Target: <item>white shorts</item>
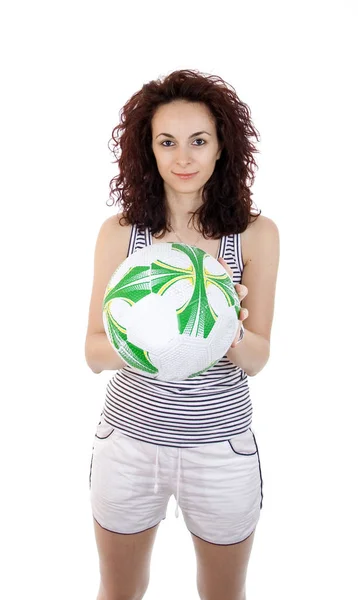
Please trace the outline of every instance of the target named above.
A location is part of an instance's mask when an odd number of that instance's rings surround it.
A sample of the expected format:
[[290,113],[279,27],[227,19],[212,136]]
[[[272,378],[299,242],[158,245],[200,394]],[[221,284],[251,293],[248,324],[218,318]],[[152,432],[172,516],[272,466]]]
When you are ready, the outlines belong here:
[[153,444],[134,439],[106,422],[101,415],[94,440],[89,479],[90,499],[93,517],[101,526],[113,532],[127,534],[138,533],[156,525],[165,518],[170,497],[174,494],[177,501],[176,517],[180,506],[186,526],[191,533],[210,543],[228,545],[243,541],[254,531],[259,520],[263,497],[263,484],[259,454],[255,436],[252,428],[223,442],[205,444],[192,448],[180,448]]

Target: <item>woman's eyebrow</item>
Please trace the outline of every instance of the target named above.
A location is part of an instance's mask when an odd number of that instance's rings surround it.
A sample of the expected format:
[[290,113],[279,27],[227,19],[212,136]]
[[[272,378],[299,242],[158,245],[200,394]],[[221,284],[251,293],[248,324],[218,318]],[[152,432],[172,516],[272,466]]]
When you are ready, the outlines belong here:
[[[198,131],[200,132],[196,132],[190,135],[188,139],[190,139],[190,138],[201,134],[206,133],[209,135],[211,135],[211,134],[205,131]],[[161,135],[168,136],[166,137],[174,138],[174,136],[168,133],[161,133],[157,135],[156,138],[160,136]]]

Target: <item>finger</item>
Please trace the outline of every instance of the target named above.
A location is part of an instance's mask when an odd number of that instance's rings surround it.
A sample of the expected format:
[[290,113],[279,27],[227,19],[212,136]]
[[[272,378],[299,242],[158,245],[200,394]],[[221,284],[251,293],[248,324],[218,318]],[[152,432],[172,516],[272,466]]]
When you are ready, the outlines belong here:
[[240,321],[241,321],[245,320],[248,317],[249,313],[248,309],[244,308],[243,307],[240,311],[239,315]]
[[244,285],[240,284],[236,284],[235,287],[240,298],[241,301],[248,293],[248,288]]

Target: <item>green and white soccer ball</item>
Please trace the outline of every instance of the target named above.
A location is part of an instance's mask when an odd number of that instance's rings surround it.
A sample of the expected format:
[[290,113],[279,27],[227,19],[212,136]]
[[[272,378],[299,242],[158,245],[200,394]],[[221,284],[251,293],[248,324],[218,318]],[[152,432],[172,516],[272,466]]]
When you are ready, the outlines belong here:
[[122,262],[113,274],[106,289],[103,302],[103,322],[108,339],[121,358],[136,371],[151,377],[166,381],[175,381],[194,377],[206,371],[225,355],[236,335],[240,310],[239,298],[229,275],[222,265],[209,254],[198,248],[181,243],[157,243],[145,247],[133,253]]

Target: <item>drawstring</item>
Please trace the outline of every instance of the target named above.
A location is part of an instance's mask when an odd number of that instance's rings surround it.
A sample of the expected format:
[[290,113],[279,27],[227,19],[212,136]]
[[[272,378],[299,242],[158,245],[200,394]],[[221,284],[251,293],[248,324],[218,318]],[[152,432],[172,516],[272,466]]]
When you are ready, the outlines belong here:
[[[177,518],[179,515],[178,504],[179,506],[179,499],[180,477],[180,469],[181,463],[180,465],[181,453],[181,448],[179,448],[178,461],[177,483],[177,502],[176,506],[175,515]],[[156,461],[155,478],[154,489],[154,493],[158,493],[158,479],[159,457],[159,447],[157,444]]]

